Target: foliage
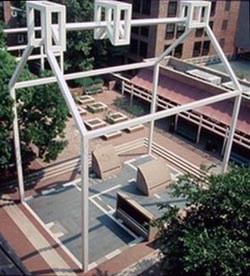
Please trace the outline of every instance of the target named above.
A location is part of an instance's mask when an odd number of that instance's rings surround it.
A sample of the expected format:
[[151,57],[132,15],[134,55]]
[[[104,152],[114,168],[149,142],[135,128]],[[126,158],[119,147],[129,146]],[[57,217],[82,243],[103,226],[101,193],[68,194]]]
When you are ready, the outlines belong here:
[[[65,54],[65,69],[69,72],[73,72],[93,69],[93,67],[98,68],[103,67],[109,65],[115,65],[114,61],[118,58],[123,56],[128,50],[127,46],[116,47],[111,44],[108,39],[102,40],[94,40],[93,31],[76,31],[72,32],[67,32],[67,51]],[[67,22],[80,22],[93,21],[94,17],[94,0],[52,0],[51,2],[59,3],[65,5],[67,9]],[[13,5],[25,11],[25,1],[12,1]],[[26,25],[26,13],[18,13],[20,18],[21,26]]]
[[[250,172],[249,168],[239,167],[233,167],[230,172],[220,175],[211,175],[202,180],[192,178],[188,175],[181,178],[173,187],[173,196],[185,196],[189,205],[181,212],[176,207],[168,209],[164,215],[154,222],[160,228],[158,244],[160,249],[164,256],[163,261],[163,267],[167,275],[246,275],[250,268],[249,253],[250,255],[250,245],[249,241],[250,225],[249,217],[250,209],[250,202],[249,198],[250,190]],[[204,180],[209,184],[209,188],[203,188]]]
[[136,116],[140,116],[144,114],[144,110],[142,106],[135,104],[130,104],[129,100],[126,98],[117,98],[114,100],[114,104],[120,108],[123,109],[129,113],[130,113]]
[[[56,84],[49,84],[47,85],[17,90],[17,98],[20,133],[22,150],[27,151],[31,151],[31,145],[37,146],[38,151],[38,155],[46,161],[54,160],[65,145],[64,135],[65,121],[67,117],[67,108],[58,88]],[[3,49],[0,52],[0,92],[0,168],[7,168],[14,155],[13,148],[13,140],[12,123],[13,117],[12,106],[13,102],[9,95],[8,87],[8,83],[14,72],[16,65],[15,59]],[[20,80],[34,79],[36,77],[31,74],[27,67],[25,67],[20,77]]]
[[93,83],[93,82],[92,78],[88,77],[84,78],[76,79],[75,82],[77,85],[84,87],[88,87],[92,85]]
[[4,24],[0,22],[0,49],[2,49],[6,47],[6,34],[3,32]]

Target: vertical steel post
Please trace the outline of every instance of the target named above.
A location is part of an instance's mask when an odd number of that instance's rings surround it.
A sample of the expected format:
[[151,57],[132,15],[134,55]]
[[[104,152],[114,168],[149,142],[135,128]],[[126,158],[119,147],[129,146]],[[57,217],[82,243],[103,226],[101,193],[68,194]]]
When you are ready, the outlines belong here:
[[[222,167],[222,171],[223,173],[227,171],[228,164],[233,143],[233,139],[235,131],[239,113],[241,102],[242,94],[241,94],[235,98],[234,106],[231,121],[229,133],[224,155]],[[207,33],[207,34],[211,41],[225,68],[228,73],[229,74],[234,85],[237,90],[242,91],[242,89],[237,79],[235,74],[232,69],[218,42],[209,25],[207,25],[205,29]]]
[[[157,106],[157,90],[159,78],[159,69],[160,63],[170,52],[188,36],[192,31],[192,29],[187,29],[173,44],[169,47],[157,58],[155,63],[154,66],[153,84],[152,97],[151,108],[151,112],[149,113],[155,113]],[[148,143],[148,154],[150,155],[152,151],[153,134],[154,130],[154,120],[152,120],[150,124]]]
[[[152,114],[156,112],[157,106],[157,93],[159,74],[159,69],[160,65],[158,62],[154,67],[153,84],[152,96],[150,113]],[[149,133],[148,144],[148,154],[151,155],[152,151],[153,136],[154,128],[154,121],[153,119],[150,123]]]
[[25,198],[24,187],[23,173],[22,166],[21,152],[20,141],[19,129],[18,124],[17,105],[16,101],[15,84],[17,81],[27,61],[29,56],[33,50],[33,46],[28,45],[24,52],[23,53],[21,59],[18,64],[13,74],[8,86],[10,95],[14,102],[13,107],[14,118],[13,119],[13,134],[14,138],[15,154],[17,171],[18,179],[19,194],[20,198],[20,202],[23,203]]
[[18,117],[17,110],[16,95],[15,90],[13,87],[10,91],[10,94],[14,102],[13,105],[13,111],[14,115],[13,124],[13,128],[14,144],[15,150],[16,166],[18,178],[19,196],[21,204],[22,202],[23,204],[25,199],[24,184],[23,174],[22,163],[21,152],[20,139],[18,123]]
[[44,47],[42,44],[40,47],[40,57],[41,55],[40,60],[40,64],[41,62],[40,67],[41,71],[44,71],[45,70],[45,66],[44,51]]
[[85,273],[88,269],[89,257],[89,237],[88,233],[89,229],[89,204],[88,200],[89,186],[89,177],[88,173],[89,171],[88,161],[89,143],[88,139],[81,136],[81,194],[82,198],[81,202],[82,202],[81,206],[82,220],[82,253],[82,268]]

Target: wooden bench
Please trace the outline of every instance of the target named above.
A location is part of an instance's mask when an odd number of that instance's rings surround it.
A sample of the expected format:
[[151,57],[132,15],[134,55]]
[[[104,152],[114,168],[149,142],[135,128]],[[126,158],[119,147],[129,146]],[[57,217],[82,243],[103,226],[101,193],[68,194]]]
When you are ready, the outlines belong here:
[[150,225],[150,224],[155,218],[152,214],[137,202],[131,198],[126,194],[119,192],[118,194],[117,192],[117,197],[116,214],[115,212],[116,217],[122,220],[127,227],[137,234],[143,237],[147,240],[151,240],[155,238],[155,234],[156,235],[158,230],[157,228]]

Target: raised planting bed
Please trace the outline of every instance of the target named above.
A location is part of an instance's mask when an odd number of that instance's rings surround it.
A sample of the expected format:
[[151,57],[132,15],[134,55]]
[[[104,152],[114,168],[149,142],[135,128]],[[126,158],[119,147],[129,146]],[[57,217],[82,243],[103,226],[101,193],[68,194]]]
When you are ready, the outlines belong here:
[[128,120],[128,117],[124,114],[120,112],[116,112],[108,114],[106,118],[107,122],[110,122],[108,123],[113,124]]
[[105,103],[99,102],[95,102],[97,103],[92,103],[87,105],[87,108],[90,112],[95,113],[101,112],[105,110],[107,110],[107,105],[103,104]]
[[82,105],[86,105],[94,102],[95,100],[92,96],[86,95],[82,95],[77,97],[76,98],[77,102]]
[[[83,108],[80,106],[78,106],[77,109],[80,115],[86,115],[87,114],[87,110]],[[70,111],[69,115],[70,113],[70,117],[72,117],[72,113]]]
[[91,130],[97,129],[103,127],[107,125],[105,121],[104,121],[99,118],[93,118],[88,120],[87,120],[84,122],[87,128]]
[[122,135],[122,132],[120,131],[114,131],[116,132],[112,132],[108,134],[103,135],[102,138],[105,140],[110,140],[110,139],[118,137]]
[[128,133],[132,133],[136,131],[142,130],[144,127],[144,125],[143,124],[139,124],[131,127],[126,128],[126,130]]

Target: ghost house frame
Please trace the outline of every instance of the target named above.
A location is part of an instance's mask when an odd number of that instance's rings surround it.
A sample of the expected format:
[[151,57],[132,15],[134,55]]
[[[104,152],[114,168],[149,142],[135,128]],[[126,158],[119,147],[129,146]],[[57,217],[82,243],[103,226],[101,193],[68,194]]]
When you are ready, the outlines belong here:
[[[16,98],[16,89],[57,82],[78,129],[81,137],[81,175],[82,197],[82,267],[84,271],[88,271],[88,235],[89,219],[88,200],[89,174],[88,170],[89,140],[98,137],[133,126],[150,122],[148,153],[152,152],[152,146],[155,120],[228,99],[235,98],[231,123],[223,163],[223,173],[227,170],[228,163],[241,102],[242,90],[240,85],[224,54],[209,25],[209,21],[211,6],[210,2],[202,1],[181,1],[179,17],[156,19],[131,19],[131,5],[116,1],[95,0],[95,22],[66,23],[66,11],[65,6],[46,1],[27,1],[27,28],[6,30],[6,33],[13,33],[28,32],[28,43],[9,83],[9,92],[15,103],[13,108],[14,114],[13,124],[18,181],[20,201],[25,204],[25,198],[21,157]],[[204,28],[217,53],[224,65],[233,83],[235,90],[217,95],[162,111],[156,112],[156,105],[160,63],[175,48],[193,31],[198,28]],[[150,114],[118,123],[95,130],[87,130],[75,104],[66,81],[86,77],[119,72],[148,67],[153,67],[153,88]],[[129,44],[131,27],[164,24],[168,23],[183,24],[185,31],[178,39],[159,56],[142,62],[106,68],[68,74],[63,74],[63,54],[66,50],[66,31],[75,31],[94,30],[94,39],[109,39],[113,45],[124,45]],[[18,82],[19,77],[26,62],[32,58],[32,50],[39,47],[42,51],[40,56],[43,63],[46,57],[55,77]],[[41,17],[41,27],[34,27],[35,10]],[[57,14],[58,21],[56,25],[51,22],[52,13]],[[41,37],[36,37],[36,30],[41,30]],[[60,56],[60,66],[57,61],[56,56]],[[101,16],[104,12],[104,20]]]

